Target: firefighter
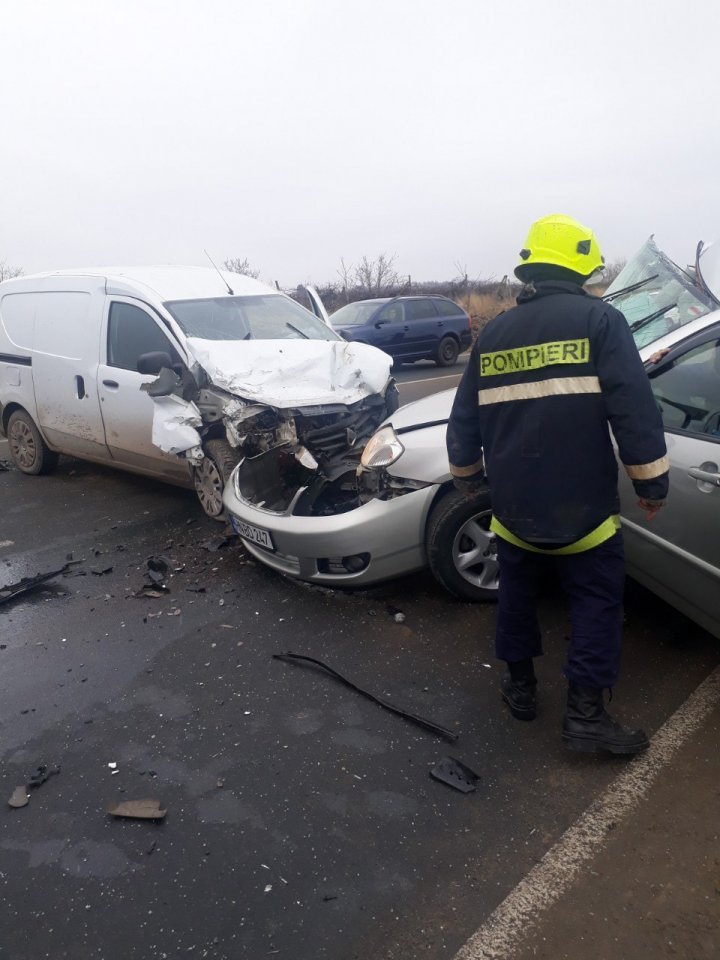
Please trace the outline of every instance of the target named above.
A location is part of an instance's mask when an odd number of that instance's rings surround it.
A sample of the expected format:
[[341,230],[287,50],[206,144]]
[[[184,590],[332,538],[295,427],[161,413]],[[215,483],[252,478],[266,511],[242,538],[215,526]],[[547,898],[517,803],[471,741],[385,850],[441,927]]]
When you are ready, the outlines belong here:
[[515,273],[524,285],[514,306],[481,329],[456,394],[447,431],[447,446],[455,487],[471,497],[486,483],[490,486],[500,574],[495,653],[509,668],[501,680],[501,696],[515,718],[532,721],[536,714],[536,679],[532,660],[543,652],[535,608],[548,567],[555,571],[570,602],[571,626],[565,668],[569,689],[561,739],[570,750],[634,754],[649,746],[645,732],[622,727],[605,709],[605,690],[612,690],[618,677],[625,570],[617,484],[617,464],[608,424],[647,521],[662,507],[668,491],[668,463],[661,417],[626,319],[618,310],[583,290],[583,285],[605,263],[593,232],[568,216],[552,215],[532,224]]

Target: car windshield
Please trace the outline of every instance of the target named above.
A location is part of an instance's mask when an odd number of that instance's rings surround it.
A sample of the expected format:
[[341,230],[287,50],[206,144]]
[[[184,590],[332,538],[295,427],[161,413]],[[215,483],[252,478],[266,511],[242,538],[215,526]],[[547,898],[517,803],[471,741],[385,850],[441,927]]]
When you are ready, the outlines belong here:
[[638,348],[642,348],[678,328],[716,309],[711,299],[695,282],[692,276],[680,268],[661,251],[651,237],[627,264],[605,293],[604,298],[623,313],[630,326]]
[[384,304],[388,302],[388,299],[377,299],[370,301],[360,301],[348,304],[338,310],[332,315],[331,320],[334,326],[342,327],[346,326],[359,325],[366,323],[375,312]]
[[296,339],[335,340],[340,338],[326,324],[289,298],[279,294],[263,294],[252,296],[229,296],[206,299],[171,301],[164,304],[187,336],[219,341]]

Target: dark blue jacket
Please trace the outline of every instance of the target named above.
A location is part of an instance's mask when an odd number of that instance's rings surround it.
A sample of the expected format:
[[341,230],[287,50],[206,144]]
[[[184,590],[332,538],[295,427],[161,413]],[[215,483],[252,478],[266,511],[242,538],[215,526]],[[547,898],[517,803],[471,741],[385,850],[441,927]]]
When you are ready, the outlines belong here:
[[463,477],[478,473],[484,466],[491,491],[494,515],[508,530],[524,541],[552,545],[573,544],[619,511],[616,460],[608,427],[612,429],[620,456],[640,498],[664,500],[668,487],[668,465],[662,420],[628,324],[620,312],[569,282],[542,282],[523,290],[515,307],[495,318],[480,332],[457,392],[447,430],[447,445],[452,474]]

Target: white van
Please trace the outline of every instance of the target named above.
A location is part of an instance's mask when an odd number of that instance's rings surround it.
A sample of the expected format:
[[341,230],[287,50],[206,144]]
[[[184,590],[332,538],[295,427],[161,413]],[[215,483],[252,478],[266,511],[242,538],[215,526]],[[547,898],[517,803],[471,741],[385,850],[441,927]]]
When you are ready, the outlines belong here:
[[[376,348],[345,343],[326,322],[292,299],[252,278],[203,267],[149,267],[66,270],[0,282],[0,425],[8,440],[13,463],[26,475],[52,471],[62,453],[196,488],[204,510],[212,517],[222,514],[222,488],[237,461],[278,446],[317,472],[328,466],[337,471],[337,457],[355,460],[375,428],[398,403],[388,357]],[[345,442],[330,449],[326,439],[340,423]]]

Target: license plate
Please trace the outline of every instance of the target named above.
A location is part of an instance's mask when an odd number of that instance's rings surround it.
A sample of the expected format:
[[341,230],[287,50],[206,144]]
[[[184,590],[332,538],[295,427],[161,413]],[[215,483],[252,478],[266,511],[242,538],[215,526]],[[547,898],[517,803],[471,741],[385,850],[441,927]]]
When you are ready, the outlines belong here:
[[234,529],[237,534],[244,539],[257,544],[269,550],[275,551],[275,548],[270,533],[267,531],[233,517],[231,522]]

